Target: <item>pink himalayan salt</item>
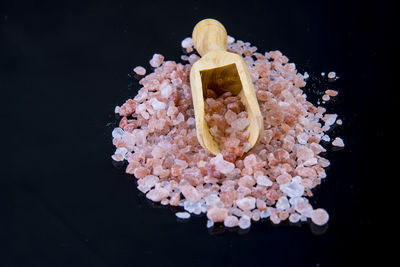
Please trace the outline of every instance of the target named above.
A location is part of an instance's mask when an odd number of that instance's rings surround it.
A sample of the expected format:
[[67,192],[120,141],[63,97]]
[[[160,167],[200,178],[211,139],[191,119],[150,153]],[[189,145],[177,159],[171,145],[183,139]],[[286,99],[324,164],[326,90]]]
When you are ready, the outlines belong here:
[[196,188],[191,185],[185,185],[181,187],[181,189],[182,193],[186,199],[192,202],[196,202],[200,200],[201,199],[201,195]]
[[[247,115],[239,98],[226,93],[219,97],[209,90],[211,100],[206,101],[206,120],[221,145],[223,152],[217,161],[228,168],[217,169],[211,162],[216,160],[201,147],[196,138],[193,106],[191,98],[189,76],[191,65],[200,58],[195,54],[186,57],[187,64],[165,61],[161,55],[153,57],[152,65],[156,66],[154,72],[147,75],[139,82],[142,86],[137,95],[115,110],[123,117],[119,126],[123,132],[113,134],[113,144],[124,152],[116,153],[128,159],[127,172],[135,175],[138,180],[138,189],[150,195],[160,196],[161,203],[177,206],[186,199],[192,203],[199,203],[203,199],[214,198],[213,203],[206,204],[208,216],[222,215],[221,223],[230,213],[235,217],[241,217],[238,223],[244,228],[249,227],[252,219],[256,221],[261,217],[269,217],[274,224],[287,219],[291,221],[300,215],[302,222],[311,216],[312,207],[308,202],[302,206],[292,200],[290,209],[276,212],[274,206],[283,194],[295,197],[303,195],[309,197],[313,195],[310,189],[321,183],[321,178],[327,177],[324,170],[329,164],[328,160],[317,155],[325,150],[319,143],[336,118],[336,114],[324,115],[326,108],[314,106],[303,97],[304,93],[300,87],[305,85],[304,76],[297,74],[294,64],[288,62],[288,58],[278,51],[262,54],[255,52],[256,48],[241,41],[233,41],[228,44],[228,51],[244,55],[249,68],[264,121],[264,130],[260,141],[252,151],[245,154],[248,136],[245,129],[232,127],[238,119],[246,119]],[[237,209],[235,202],[245,198],[255,198],[254,211]],[[264,178],[268,178],[270,187],[262,186]],[[190,41],[186,40],[183,45],[190,49]],[[321,125],[316,119],[323,119],[325,126]],[[147,178],[151,173],[158,181]],[[326,95],[335,94],[327,90]],[[189,186],[182,191],[184,185]]]
[[336,137],[334,141],[333,140],[332,145],[339,147],[344,147],[345,145],[343,141],[340,137]]
[[218,155],[210,160],[210,163],[214,165],[215,165],[216,170],[224,174],[227,174],[231,172],[235,167],[236,166],[232,163],[224,160],[222,154],[218,154]]
[[228,213],[227,209],[223,208],[216,207],[214,206],[207,210],[207,218],[212,221],[215,222],[223,222],[228,215]]
[[237,200],[236,201],[237,206],[241,209],[244,210],[251,210],[255,208],[256,199],[253,197],[247,197]]
[[338,95],[338,91],[329,89],[325,91],[325,94],[329,96],[333,97]]
[[162,188],[155,188],[146,194],[146,197],[151,200],[155,202],[158,202],[168,197],[169,193],[170,192],[166,189]]
[[141,75],[142,76],[146,74],[146,70],[145,68],[141,66],[138,66],[133,69],[133,70],[137,75]]
[[328,214],[324,209],[319,208],[317,209],[316,209],[311,212],[311,216],[310,216],[313,223],[320,226],[326,224],[329,219],[329,215]]
[[149,63],[150,63],[151,66],[155,68],[159,67],[163,62],[165,57],[160,54],[154,54],[152,58]]

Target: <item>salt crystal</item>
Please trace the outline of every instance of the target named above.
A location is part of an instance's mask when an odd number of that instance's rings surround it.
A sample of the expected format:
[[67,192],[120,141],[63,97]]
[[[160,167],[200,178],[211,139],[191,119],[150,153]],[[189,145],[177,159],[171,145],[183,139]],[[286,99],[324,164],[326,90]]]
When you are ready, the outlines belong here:
[[190,185],[185,185],[181,187],[181,189],[182,193],[186,199],[192,202],[196,202],[200,200],[201,196],[201,195],[196,188]]
[[188,37],[184,39],[181,43],[181,45],[182,47],[187,49],[188,48],[194,47],[193,46],[193,42],[192,38]]
[[325,76],[325,72],[321,72],[321,76],[325,77],[323,76]]
[[322,96],[322,100],[325,101],[329,101],[330,100],[330,96],[325,94]]
[[227,42],[228,44],[232,44],[235,40],[235,38],[231,36],[228,35],[227,38]]
[[327,77],[330,79],[334,79],[336,77],[336,73],[331,71],[331,72],[328,73]]
[[310,77],[308,73],[306,71],[303,76],[304,76],[304,79],[308,79]]
[[152,102],[152,106],[154,109],[155,110],[160,110],[165,109],[167,105],[164,102],[158,101],[155,97]]
[[263,175],[258,175],[256,179],[257,179],[257,183],[258,185],[267,186],[271,186],[273,183],[268,177]]
[[320,208],[316,209],[311,212],[311,216],[310,216],[313,223],[320,226],[325,224],[327,223],[329,219],[329,214],[323,209]]
[[332,145],[339,147],[344,147],[345,145],[343,141],[340,137],[336,137],[334,141],[333,140]]
[[342,125],[343,123],[341,119],[339,119],[335,122],[339,125]]
[[228,213],[226,209],[224,208],[215,207],[211,207],[207,212],[207,218],[212,221],[215,222],[223,222],[228,215]]
[[250,227],[251,226],[251,222],[249,217],[245,215],[241,217],[239,221],[238,226],[242,229],[246,229]]
[[239,131],[241,131],[245,129],[250,123],[250,122],[251,121],[246,118],[240,118],[236,120],[231,123],[232,127],[233,128]]
[[138,66],[134,68],[133,71],[137,74],[142,76],[146,74],[146,69],[140,66]]
[[160,54],[154,54],[151,60],[150,61],[150,65],[155,68],[159,67],[162,63],[164,59],[164,58],[165,57]]
[[303,195],[304,193],[304,186],[303,186],[300,184],[295,182],[292,182],[281,185],[280,186],[280,190],[285,193],[290,197],[299,197]]
[[161,87],[160,88],[160,92],[162,97],[167,99],[168,98],[169,98],[172,93],[175,89],[172,85],[169,84]]
[[146,194],[146,197],[151,200],[155,202],[158,202],[162,200],[163,199],[167,198],[169,194],[169,191],[163,188],[155,188]]
[[207,220],[207,228],[210,228],[214,226],[214,222],[210,220]]
[[293,213],[289,216],[289,220],[291,223],[295,223],[299,222],[301,215],[300,215],[297,213]]
[[326,118],[325,123],[326,126],[330,126],[334,124],[337,118],[337,114],[326,114],[325,117]]
[[330,135],[326,135],[326,134],[322,136],[321,139],[322,140],[328,142],[331,140],[329,136]]
[[188,219],[190,218],[190,214],[187,212],[178,212],[174,215],[180,219]]
[[212,158],[210,161],[211,164],[215,165],[216,170],[224,174],[227,174],[231,172],[235,167],[236,166],[232,163],[224,160],[222,154],[217,154],[216,157]]
[[114,128],[114,130],[112,132],[112,137],[115,138],[121,138],[123,136],[124,132],[121,128],[117,127],[118,128]]
[[238,226],[239,222],[239,219],[237,217],[233,216],[227,216],[224,221],[224,225],[227,227],[234,227]]
[[280,210],[285,210],[291,207],[290,206],[288,199],[286,198],[288,197],[283,196],[279,198],[276,205],[276,208]]
[[256,199],[253,197],[247,197],[240,199],[236,200],[236,204],[240,209],[245,210],[251,210],[255,208]]

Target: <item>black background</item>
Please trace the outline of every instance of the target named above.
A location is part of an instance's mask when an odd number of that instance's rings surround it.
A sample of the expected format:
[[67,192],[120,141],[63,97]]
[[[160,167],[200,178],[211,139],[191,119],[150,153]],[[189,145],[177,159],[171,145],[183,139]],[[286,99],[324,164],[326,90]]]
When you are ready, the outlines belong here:
[[[372,2],[358,1],[250,1],[218,1],[184,2],[158,1],[97,1],[86,3],[75,3],[0,1],[0,68],[2,157],[0,175],[0,266],[207,266],[341,266],[379,259],[377,236],[379,232],[379,180],[382,175],[384,133],[382,115],[387,102],[383,92],[393,90],[393,86],[381,78],[393,75],[385,60],[391,56],[388,50],[389,20],[390,7],[381,1]],[[110,157],[113,152],[110,133],[117,122],[113,108],[134,95],[139,87],[137,80],[129,78],[134,66],[143,65],[150,71],[148,62],[154,52],[162,53],[168,60],[179,61],[181,40],[190,35],[195,22],[208,17],[216,18],[226,26],[229,35],[256,45],[260,52],[280,49],[301,72],[308,71],[312,76],[305,90],[311,96],[329,87],[340,91],[338,100],[328,105],[328,112],[337,112],[345,123],[332,134],[342,136],[346,144],[345,150],[327,152],[332,165],[327,171],[328,177],[316,191],[312,203],[327,210],[331,217],[328,226],[318,227],[308,223],[297,226],[287,224],[276,226],[267,221],[254,223],[249,231],[214,229],[205,228],[206,218],[193,216],[187,223],[177,221],[172,208],[152,205],[136,188],[136,183],[118,166],[114,166]],[[332,84],[321,78],[320,72],[336,71],[341,78]]]

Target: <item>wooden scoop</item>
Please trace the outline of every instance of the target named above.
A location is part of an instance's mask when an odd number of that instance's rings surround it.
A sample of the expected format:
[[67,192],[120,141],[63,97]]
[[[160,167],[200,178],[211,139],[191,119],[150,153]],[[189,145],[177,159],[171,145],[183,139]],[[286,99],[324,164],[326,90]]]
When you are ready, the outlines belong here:
[[193,42],[195,48],[202,57],[198,61],[194,63],[191,69],[190,78],[191,89],[194,106],[197,136],[200,143],[207,151],[214,155],[220,153],[220,149],[218,144],[210,133],[208,124],[205,119],[204,99],[204,95],[207,89],[215,91],[217,95],[228,91],[235,95],[239,96],[246,109],[250,123],[247,129],[249,133],[249,142],[252,148],[258,141],[263,132],[263,121],[247,65],[241,56],[233,53],[227,52],[227,33],[223,25],[215,19],[204,19],[195,25],[192,35]]

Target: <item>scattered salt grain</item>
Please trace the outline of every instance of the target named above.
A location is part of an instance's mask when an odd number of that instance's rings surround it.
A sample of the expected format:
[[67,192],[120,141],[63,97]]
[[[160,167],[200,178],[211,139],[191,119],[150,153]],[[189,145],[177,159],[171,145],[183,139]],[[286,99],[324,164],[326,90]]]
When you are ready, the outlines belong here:
[[188,219],[190,218],[190,214],[187,212],[178,212],[174,215],[180,219]]
[[133,71],[138,75],[142,76],[146,74],[146,69],[141,66],[138,66],[134,68]]
[[339,147],[344,147],[345,145],[343,141],[340,137],[336,137],[334,141],[333,140],[332,145]]
[[335,122],[339,125],[342,125],[343,123],[341,119],[339,119]]
[[329,219],[329,215],[328,214],[324,209],[319,208],[314,210],[311,213],[311,218],[312,222],[319,226],[323,225],[327,223]]
[[151,66],[155,68],[159,67],[163,62],[165,57],[160,54],[154,54],[152,58],[149,63],[150,63]]
[[336,77],[336,73],[334,72],[329,72],[327,76],[329,79],[334,79]]

